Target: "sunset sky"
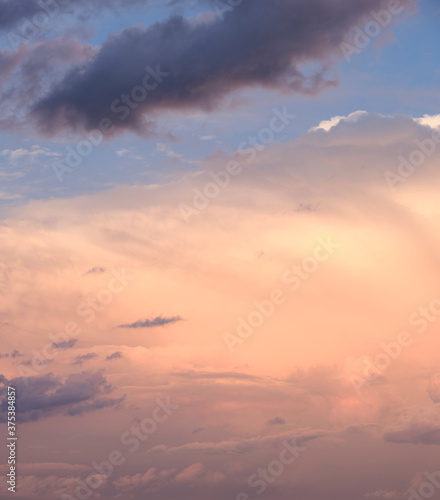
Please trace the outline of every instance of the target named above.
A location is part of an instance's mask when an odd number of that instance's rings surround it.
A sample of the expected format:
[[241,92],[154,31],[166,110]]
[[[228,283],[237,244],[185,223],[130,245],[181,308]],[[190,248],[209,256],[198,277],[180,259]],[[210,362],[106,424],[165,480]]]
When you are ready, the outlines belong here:
[[[440,497],[440,211],[438,197],[440,154],[440,5],[433,0],[4,0],[0,2],[0,279],[1,292],[0,341],[0,498],[22,500],[416,500]],[[7,490],[7,386],[17,389],[18,470],[16,494]]]

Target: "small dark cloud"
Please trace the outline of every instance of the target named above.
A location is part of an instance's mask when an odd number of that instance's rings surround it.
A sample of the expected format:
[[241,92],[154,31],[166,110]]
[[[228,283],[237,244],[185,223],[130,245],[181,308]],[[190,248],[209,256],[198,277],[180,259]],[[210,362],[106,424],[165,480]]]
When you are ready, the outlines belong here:
[[115,360],[123,358],[123,356],[121,352],[119,351],[117,351],[106,357],[107,362],[108,361]]
[[24,355],[17,350],[14,350],[10,353],[0,354],[0,359],[10,358],[14,359],[18,357],[23,357]]
[[285,425],[286,421],[283,418],[277,417],[270,419],[266,422],[266,425],[272,426],[275,425]]
[[192,431],[191,434],[193,434],[193,435],[201,432],[205,430],[205,428],[203,427],[199,427],[201,428],[197,428]]
[[52,348],[65,349],[69,349],[73,348],[76,344],[78,340],[79,339],[70,339],[70,340],[52,344]]
[[77,356],[74,361],[73,364],[76,365],[82,365],[83,362],[88,360],[93,359],[98,357],[97,354],[93,353],[87,353],[89,354],[81,355]]
[[181,321],[183,320],[180,316],[168,317],[164,317],[158,316],[157,318],[151,319],[140,320],[134,323],[128,324],[119,325],[118,328],[130,328],[134,329],[139,328],[152,328],[154,327],[163,326]]
[[30,366],[34,364],[35,364],[38,366],[43,366],[53,362],[53,360],[49,360],[41,359],[35,359],[37,360],[32,359],[24,361],[22,363],[23,366]]
[[91,274],[101,274],[106,272],[106,269],[102,267],[93,267],[93,268],[87,271],[84,275],[85,276]]
[[320,208],[320,203],[300,203],[295,207],[294,211],[300,213],[312,213],[318,211]]

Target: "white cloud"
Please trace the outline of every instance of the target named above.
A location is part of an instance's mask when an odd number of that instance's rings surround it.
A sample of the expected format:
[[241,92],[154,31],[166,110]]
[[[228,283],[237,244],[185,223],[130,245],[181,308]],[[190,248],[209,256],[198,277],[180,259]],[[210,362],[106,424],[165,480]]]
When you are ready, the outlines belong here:
[[124,149],[116,151],[116,154],[121,157],[126,155],[131,152],[130,151],[129,149]]
[[15,150],[7,149],[0,152],[0,156],[7,157],[9,161],[15,164],[20,160],[34,161],[38,157],[59,157],[62,155],[60,153],[56,153],[45,147],[42,147],[38,145],[32,145],[29,149],[25,149],[21,148]]
[[429,126],[431,128],[436,128],[440,127],[440,114],[438,115],[429,115],[425,114],[422,118],[415,119],[415,121],[421,125],[425,126]]
[[328,120],[321,121],[319,125],[310,129],[309,132],[314,132],[319,130],[330,131],[334,127],[335,127],[342,121],[350,122],[351,123],[355,123],[362,117],[369,114],[365,111],[360,110],[350,114],[346,116],[337,116],[333,117]]

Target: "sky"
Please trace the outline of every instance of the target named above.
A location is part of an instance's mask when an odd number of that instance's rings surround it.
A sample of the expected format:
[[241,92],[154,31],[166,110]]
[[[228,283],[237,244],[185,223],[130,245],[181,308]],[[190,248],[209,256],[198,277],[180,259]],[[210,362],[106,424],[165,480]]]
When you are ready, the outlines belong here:
[[[440,316],[440,216],[436,186],[440,183],[439,5],[433,0],[3,0],[0,4],[0,424],[0,497],[18,500],[256,500],[368,500],[440,498],[440,359],[438,339]],[[16,485],[9,484],[8,392],[16,397]]]

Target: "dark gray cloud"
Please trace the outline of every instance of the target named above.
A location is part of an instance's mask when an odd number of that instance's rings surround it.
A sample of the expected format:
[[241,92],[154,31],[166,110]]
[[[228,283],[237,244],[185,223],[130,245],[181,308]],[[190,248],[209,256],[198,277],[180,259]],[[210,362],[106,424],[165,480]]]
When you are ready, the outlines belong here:
[[[17,399],[17,406],[20,410],[18,414],[19,421],[25,422],[38,420],[42,418],[57,415],[69,415],[73,416],[107,407],[113,407],[121,403],[125,397],[113,398],[106,396],[115,390],[107,381],[101,371],[98,372],[84,372],[68,376],[64,381],[50,373],[45,375],[24,379],[19,377],[7,381],[8,385],[16,389]],[[7,402],[5,398],[7,387],[0,388],[1,409],[0,420],[4,422],[7,408]]]
[[24,366],[31,366],[35,364],[36,362],[37,366],[43,366],[48,365],[48,364],[53,362],[53,360],[35,359],[32,358],[32,359],[27,360],[22,362],[21,364]]
[[[56,86],[33,107],[32,115],[37,119],[39,130],[47,134],[55,134],[67,128],[77,130],[97,128],[103,118],[111,119],[117,130],[132,130],[145,135],[154,131],[154,119],[160,111],[197,108],[212,110],[219,106],[226,95],[238,89],[261,87],[312,94],[336,83],[326,75],[335,55],[342,58],[341,44],[351,29],[383,4],[383,0],[270,0],[245,1],[222,18],[214,14],[202,23],[175,15],[146,29],[135,27],[125,29],[117,35],[109,37],[95,57],[72,68]],[[145,79],[147,66],[164,75]],[[313,63],[318,69],[313,72],[303,70],[306,63]],[[145,92],[143,82],[148,86],[158,86]]]
[[0,31],[12,30],[18,34],[32,33],[32,29],[28,26],[34,21],[35,14],[35,26],[47,25],[54,17],[64,14],[72,15],[73,12],[78,15],[79,19],[83,21],[89,16],[98,14],[102,9],[110,9],[116,11],[137,6],[156,4],[162,4],[167,5],[175,3],[175,0],[92,0],[3,0],[0,4]]
[[199,427],[201,428],[197,428],[192,431],[191,434],[193,434],[193,435],[201,432],[205,430],[205,428],[203,427]]
[[73,364],[76,365],[82,365],[84,361],[85,361],[99,357],[94,353],[87,353],[89,354],[81,355],[77,356],[74,361]]
[[105,272],[106,270],[105,268],[101,267],[93,267],[84,274],[84,276],[91,274],[101,274]]
[[0,354],[0,359],[9,358],[14,359],[18,357],[22,357],[25,355],[21,354],[18,350],[14,350],[10,353]]
[[272,426],[275,425],[284,425],[286,422],[283,418],[277,417],[270,419],[266,422],[266,425]]
[[115,360],[123,358],[122,352],[118,351],[113,353],[112,354],[107,356],[106,359],[108,361]]
[[139,328],[151,328],[161,326],[163,326],[181,321],[183,320],[180,316],[168,317],[163,317],[159,316],[151,319],[140,320],[134,323],[128,324],[119,325],[118,328],[130,328],[134,329]]
[[74,347],[78,341],[78,339],[70,339],[70,340],[52,344],[52,348],[56,348],[64,350],[65,349],[70,349]]

